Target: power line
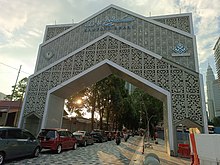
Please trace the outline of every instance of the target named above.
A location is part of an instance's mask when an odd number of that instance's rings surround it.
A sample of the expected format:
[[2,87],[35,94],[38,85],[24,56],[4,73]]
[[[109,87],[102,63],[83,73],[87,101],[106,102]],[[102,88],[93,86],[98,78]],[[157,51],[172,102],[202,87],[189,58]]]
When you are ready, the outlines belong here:
[[[0,63],[1,64],[10,68],[17,70],[20,70],[16,68],[9,65],[5,64],[1,62]],[[31,74],[23,71],[19,71],[22,72],[26,74],[31,75]]]

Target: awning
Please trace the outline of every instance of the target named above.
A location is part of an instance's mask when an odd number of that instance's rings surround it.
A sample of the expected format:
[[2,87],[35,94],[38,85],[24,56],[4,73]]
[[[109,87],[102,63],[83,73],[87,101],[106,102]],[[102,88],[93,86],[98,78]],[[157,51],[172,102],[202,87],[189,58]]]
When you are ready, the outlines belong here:
[[6,112],[10,113],[17,112],[20,110],[18,109],[0,109],[0,112],[3,113],[8,113]]
[[7,112],[9,110],[7,109],[0,109],[0,112],[4,113],[2,112]]

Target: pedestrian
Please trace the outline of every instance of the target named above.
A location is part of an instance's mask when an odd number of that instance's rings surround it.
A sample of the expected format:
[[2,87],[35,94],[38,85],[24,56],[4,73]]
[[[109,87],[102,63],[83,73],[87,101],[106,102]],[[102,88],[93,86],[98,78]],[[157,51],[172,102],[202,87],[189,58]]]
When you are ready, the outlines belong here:
[[119,145],[121,141],[121,136],[119,130],[116,135],[116,144]]

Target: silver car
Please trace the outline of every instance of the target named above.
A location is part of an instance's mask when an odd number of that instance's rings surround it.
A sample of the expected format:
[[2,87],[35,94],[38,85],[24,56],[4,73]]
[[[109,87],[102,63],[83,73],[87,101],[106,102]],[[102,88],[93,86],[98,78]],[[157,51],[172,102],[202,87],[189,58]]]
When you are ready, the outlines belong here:
[[78,145],[84,146],[85,147],[90,144],[92,144],[90,145],[94,144],[94,141],[92,136],[86,131],[75,131],[77,132],[73,132],[74,137],[78,140],[77,141]]
[[0,127],[0,165],[4,163],[5,160],[13,159],[15,158],[27,156],[31,156],[35,157],[39,156],[39,155],[41,148],[38,139],[27,130],[14,127]]

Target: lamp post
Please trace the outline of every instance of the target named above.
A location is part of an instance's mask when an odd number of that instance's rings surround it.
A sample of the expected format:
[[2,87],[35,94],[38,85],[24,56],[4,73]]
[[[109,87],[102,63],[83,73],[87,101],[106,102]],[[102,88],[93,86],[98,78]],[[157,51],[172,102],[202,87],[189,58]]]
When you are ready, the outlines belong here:
[[152,115],[148,120],[147,127],[147,138],[149,143],[149,138],[150,134],[149,130],[150,120],[154,117],[156,117],[156,115]]

